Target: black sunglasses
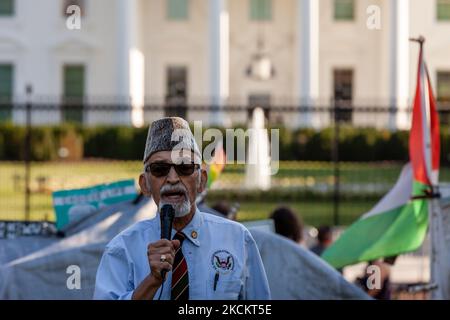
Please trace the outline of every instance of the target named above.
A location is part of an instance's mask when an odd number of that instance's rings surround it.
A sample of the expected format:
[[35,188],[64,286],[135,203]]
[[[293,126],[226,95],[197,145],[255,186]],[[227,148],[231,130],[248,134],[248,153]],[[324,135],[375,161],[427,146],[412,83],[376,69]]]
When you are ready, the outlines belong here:
[[150,172],[153,176],[158,177],[162,177],[168,175],[172,166],[176,169],[175,170],[179,176],[188,176],[193,174],[195,170],[199,168],[199,165],[191,163],[183,164],[184,163],[179,164],[159,162],[149,164],[145,168],[145,172]]

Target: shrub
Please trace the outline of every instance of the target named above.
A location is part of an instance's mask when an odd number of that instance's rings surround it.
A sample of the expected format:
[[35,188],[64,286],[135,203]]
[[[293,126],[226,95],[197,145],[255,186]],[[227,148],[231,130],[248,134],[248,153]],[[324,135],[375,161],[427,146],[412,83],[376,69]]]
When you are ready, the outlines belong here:
[[[43,161],[54,160],[58,158],[58,151],[61,138],[69,132],[74,132],[82,140],[84,157],[93,158],[102,158],[126,160],[142,160],[148,127],[138,128],[119,126],[84,127],[69,125],[61,126],[41,126],[32,128],[32,137],[31,158],[35,161]],[[393,132],[371,128],[359,128],[343,126],[339,130],[339,160],[344,161],[407,161],[409,157],[408,147],[409,131],[399,131]],[[320,130],[306,129],[299,129],[295,130],[281,127],[279,133],[280,160],[328,161],[332,159],[335,130],[331,127]],[[24,127],[3,122],[0,126],[0,160],[23,160],[24,156],[26,131]],[[441,163],[450,164],[450,133],[448,127],[442,127],[441,132]],[[222,133],[225,139],[225,128],[218,128]],[[210,142],[203,142],[204,149]],[[237,144],[235,140],[235,156]],[[244,131],[246,127],[240,126]],[[226,150],[226,142],[223,146]]]

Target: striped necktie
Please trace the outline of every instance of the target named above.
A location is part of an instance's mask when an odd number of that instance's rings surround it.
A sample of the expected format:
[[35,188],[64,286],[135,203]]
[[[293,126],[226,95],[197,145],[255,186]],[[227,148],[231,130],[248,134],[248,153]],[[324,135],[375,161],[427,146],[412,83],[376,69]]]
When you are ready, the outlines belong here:
[[184,256],[181,249],[183,242],[186,238],[184,234],[178,231],[172,239],[180,241],[180,245],[176,252],[173,265],[172,277],[171,294],[171,300],[189,300],[189,280],[187,264]]

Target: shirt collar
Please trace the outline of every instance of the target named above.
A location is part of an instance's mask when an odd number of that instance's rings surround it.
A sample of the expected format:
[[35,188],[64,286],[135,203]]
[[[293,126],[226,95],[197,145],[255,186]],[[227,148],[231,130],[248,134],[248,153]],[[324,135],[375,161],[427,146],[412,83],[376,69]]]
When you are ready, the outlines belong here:
[[[197,207],[193,217],[189,223],[189,224],[184,227],[181,231],[185,234],[186,238],[190,240],[194,245],[199,246],[200,246],[199,237],[200,230],[199,229],[203,222],[203,218],[202,214],[199,210]],[[177,232],[174,230],[171,231],[175,234]]]

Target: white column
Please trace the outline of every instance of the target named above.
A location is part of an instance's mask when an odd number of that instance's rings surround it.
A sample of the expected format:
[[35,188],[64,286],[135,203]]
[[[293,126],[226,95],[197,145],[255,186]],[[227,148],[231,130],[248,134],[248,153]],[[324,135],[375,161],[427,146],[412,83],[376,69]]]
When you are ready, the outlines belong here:
[[391,114],[389,121],[390,130],[405,129],[410,129],[410,121],[405,109],[408,108],[409,88],[409,4],[409,0],[390,0],[391,21],[390,62],[390,105],[398,109],[396,113]]
[[118,122],[122,124],[131,124],[138,127],[143,125],[143,113],[142,108],[144,104],[144,56],[142,51],[141,30],[141,19],[140,0],[117,0],[117,22],[118,28],[117,33],[118,37],[117,48],[118,57],[117,66],[117,87],[118,102],[127,105],[131,105],[132,109],[131,111],[118,112]]
[[[210,101],[212,106],[222,108],[226,102],[229,95],[229,15],[226,0],[209,0],[209,67]],[[221,110],[211,112],[210,119],[211,124],[220,125],[224,123],[224,114]]]
[[[299,62],[298,77],[299,85],[300,105],[309,107],[314,105],[318,98],[319,86],[319,80],[318,76],[319,68],[319,1],[315,0],[298,0],[298,42]],[[313,127],[318,125],[318,121],[319,115],[308,112],[301,112],[299,118],[301,126]]]

